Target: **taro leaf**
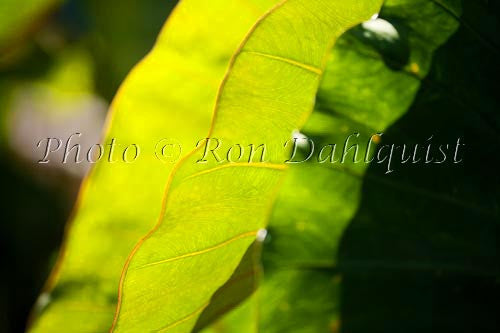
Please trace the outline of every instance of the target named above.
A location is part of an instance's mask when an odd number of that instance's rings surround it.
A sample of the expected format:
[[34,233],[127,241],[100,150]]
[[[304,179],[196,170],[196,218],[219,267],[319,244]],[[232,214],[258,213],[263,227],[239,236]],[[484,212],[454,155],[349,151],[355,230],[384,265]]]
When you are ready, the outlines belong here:
[[[84,182],[59,260],[44,292],[39,299],[31,332],[103,332],[111,327],[118,289],[120,273],[127,257],[134,245],[154,224],[160,211],[163,190],[178,150],[166,152],[171,155],[164,164],[155,158],[155,143],[178,143],[187,151],[206,133],[218,86],[223,77],[231,56],[246,33],[262,13],[272,6],[273,1],[252,1],[249,5],[253,10],[242,12],[238,6],[221,1],[186,0],[176,8],[152,51],[131,73],[121,88],[111,107],[111,117],[104,142],[106,146],[105,155]],[[124,163],[122,158],[125,147],[135,144],[141,148],[140,157],[133,163]],[[115,138],[114,163],[109,163],[110,143]],[[128,159],[133,158],[135,150],[133,146],[128,153]],[[165,138],[173,141],[160,141]]]
[[211,158],[202,164],[203,145],[182,161],[170,179],[165,200],[165,207],[158,224],[136,247],[129,258],[122,278],[119,303],[113,331],[122,332],[166,331],[179,332],[191,331],[201,313],[209,304],[212,296],[233,274],[244,254],[267,222],[269,209],[283,174],[285,154],[283,145],[290,137],[294,129],[301,127],[313,109],[316,92],[332,43],[347,29],[367,19],[380,8],[378,1],[334,1],[290,0],[283,2],[257,23],[234,59],[231,69],[222,87],[209,137],[220,139],[222,149],[228,152],[231,147],[265,144],[269,147],[266,163],[254,162],[247,148],[244,158],[218,163]]
[[[339,289],[331,291],[326,299],[323,292],[312,287],[322,283],[321,277],[327,269],[333,281],[341,278],[336,269],[338,248],[345,229],[356,213],[361,197],[361,188],[367,164],[363,162],[354,164],[352,151],[344,163],[319,165],[316,159],[322,146],[333,143],[337,144],[336,160],[341,160],[346,138],[355,133],[361,133],[359,138],[351,137],[351,144],[359,143],[359,157],[364,160],[364,148],[373,134],[381,132],[408,110],[420,86],[420,78],[427,74],[433,51],[456,31],[458,22],[438,5],[428,1],[413,1],[387,1],[382,9],[381,18],[393,24],[402,44],[408,45],[409,51],[408,64],[401,64],[401,70],[395,71],[388,66],[395,63],[394,59],[386,59],[393,54],[377,46],[377,40],[373,41],[371,34],[381,20],[374,20],[350,31],[341,38],[335,47],[317,97],[318,101],[315,111],[303,131],[317,144],[313,163],[306,163],[292,166],[276,203],[269,228],[270,235],[264,253],[266,271],[263,286],[259,293],[259,325],[266,332],[280,332],[286,329],[282,326],[289,322],[289,329],[308,331],[337,331],[340,326]],[[318,310],[326,308],[331,309],[330,316],[312,316],[299,304],[310,299],[320,300],[313,307]],[[269,287],[286,285],[284,272],[291,274],[308,274],[309,280],[297,279],[292,288]],[[235,313],[216,323],[214,327],[222,328],[234,325],[233,315],[241,316],[239,308]],[[460,12],[460,7],[454,7],[455,12]],[[324,291],[328,293],[328,282]],[[282,297],[275,297],[282,291]]]
[[[498,53],[499,37],[493,32],[498,23],[498,4],[474,1],[464,1],[464,15],[460,17],[460,10],[449,1],[388,1],[382,12],[392,17],[399,15],[400,22],[414,29],[416,45],[436,47],[432,40],[441,40],[442,25],[431,24],[433,18],[448,17],[446,26],[461,26],[457,33],[435,52],[432,67],[428,56],[421,56],[428,64],[431,73],[423,80],[408,112],[387,130],[383,138],[386,143],[407,144],[421,143],[434,135],[438,144],[454,144],[460,136],[470,146],[463,157],[465,163],[454,165],[452,152],[447,164],[403,164],[396,162],[394,172],[387,174],[387,164],[372,164],[363,177],[362,194],[346,219],[344,210],[323,208],[324,214],[304,212],[304,216],[316,216],[307,223],[298,224],[303,235],[285,230],[298,222],[291,218],[299,211],[310,206],[297,206],[298,198],[289,217],[283,211],[283,222],[270,232],[270,245],[264,252],[269,269],[287,259],[287,268],[309,269],[323,266],[338,267],[331,272],[342,276],[341,293],[332,293],[329,301],[316,303],[317,309],[334,306],[340,298],[341,309],[335,315],[341,320],[332,325],[324,320],[323,330],[353,332],[377,331],[382,332],[414,332],[431,331],[450,332],[479,330],[483,332],[497,331],[496,310],[499,275],[498,253],[495,249],[498,232],[498,216],[500,180],[497,172],[499,141],[498,95],[493,87],[499,74]],[[278,317],[282,322],[295,321],[300,315],[293,306],[276,314],[275,310],[289,294],[269,305],[272,294],[266,295],[261,289],[259,310],[261,325],[270,333]],[[381,84],[372,86],[373,92],[393,90],[395,98],[404,99],[406,82],[400,78],[394,84],[384,83],[380,74]],[[302,297],[316,298],[322,295],[309,288],[318,281],[312,278],[297,288],[303,290]],[[358,94],[348,94],[339,99],[331,111],[345,110],[345,101],[355,101]],[[374,111],[381,110],[378,106],[383,99],[367,99],[357,105],[360,111],[375,105]],[[329,178],[324,183],[319,178],[320,187],[315,187],[305,193],[312,197],[319,188],[335,187],[338,183]],[[230,327],[234,316],[243,317],[240,308],[213,327]],[[281,270],[267,270],[264,286],[275,284]],[[320,202],[327,207],[334,192],[322,191],[312,202]],[[337,230],[345,228],[347,222],[351,224],[342,236],[340,250]],[[334,219],[338,220],[336,227],[321,228],[324,223]],[[311,325],[311,316],[304,316],[298,326]],[[435,11],[418,10],[418,5],[435,6]],[[347,77],[356,66],[341,68]],[[422,55],[427,51],[421,48],[416,53]],[[407,69],[425,68],[408,65]],[[329,97],[338,95],[335,89]],[[345,199],[343,207],[351,204]],[[409,14],[407,22],[401,18]],[[358,129],[361,124],[356,123],[353,128]],[[293,195],[284,193],[285,199]],[[315,264],[313,258],[321,259]],[[340,213],[345,217],[334,217]],[[320,241],[329,239],[331,243]]]
[[[361,185],[367,165],[364,160],[373,158],[377,137],[373,138],[370,154],[366,156],[367,145],[373,135],[384,132],[392,123],[403,115],[411,105],[420,86],[419,77],[427,73],[428,62],[437,46],[434,41],[444,43],[458,27],[457,21],[438,6],[428,1],[415,0],[397,1],[387,1],[382,8],[380,18],[350,31],[341,38],[334,49],[318,92],[316,109],[303,131],[316,144],[314,155],[307,163],[292,165],[289,176],[278,198],[270,224],[270,234],[272,238],[265,256],[279,265],[307,265],[334,266],[338,242],[346,225],[354,215],[359,202]],[[407,29],[405,42],[409,45],[411,63],[397,72],[386,66],[386,58],[373,47],[369,38],[359,36],[358,29],[364,32],[374,28],[382,19],[390,24],[396,19],[400,26],[412,27],[416,30]],[[337,163],[317,163],[321,148],[329,144],[337,144],[334,158]],[[426,43],[420,31],[431,30],[431,26],[437,31],[433,34],[423,35],[433,39]],[[353,163],[354,150],[347,150],[353,144],[359,144],[357,163]],[[304,155],[308,155],[310,148],[306,145]],[[425,29],[419,29],[419,24],[425,25]],[[392,16],[386,17],[385,12],[390,12]],[[411,69],[419,68],[419,74]],[[345,162],[341,163],[345,151]],[[327,156],[328,148],[322,156]]]

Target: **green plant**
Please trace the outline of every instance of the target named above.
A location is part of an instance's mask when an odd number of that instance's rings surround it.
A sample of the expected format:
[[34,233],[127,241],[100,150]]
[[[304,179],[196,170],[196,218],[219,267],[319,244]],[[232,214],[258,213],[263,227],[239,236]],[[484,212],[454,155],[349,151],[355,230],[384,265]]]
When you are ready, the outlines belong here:
[[[374,135],[385,131],[421,100],[422,82],[430,72],[434,52],[458,30],[462,8],[459,1],[388,0],[382,8],[378,29],[366,21],[379,11],[382,1],[316,1],[308,0],[228,2],[185,0],[177,7],[159,37],[153,51],[132,71],[113,102],[105,144],[117,137],[121,144],[143,146],[142,158],[132,164],[99,162],[83,185],[61,256],[38,306],[30,332],[76,331],[97,332],[109,329],[118,332],[216,330],[220,326],[231,332],[262,329],[266,332],[298,331],[302,332],[333,331],[339,328],[340,261],[346,261],[338,250],[348,224],[359,217],[363,207],[362,186],[372,179],[384,195],[394,196],[403,203],[397,188],[410,197],[423,194],[427,207],[458,201],[461,207],[490,227],[496,213],[491,207],[477,209],[475,204],[407,183],[407,179],[382,177],[393,169],[385,162],[382,173],[369,172],[367,163],[306,163],[283,165],[291,151],[281,148],[285,142],[291,143],[299,130],[324,148],[333,142],[343,143],[345,137],[356,131],[358,141],[380,143],[382,137]],[[247,148],[238,163],[207,158],[207,163],[200,163],[204,145],[194,150],[184,149],[178,164],[160,164],[155,157],[154,144],[166,136],[177,139],[182,147],[194,147],[205,134],[220,141],[222,153],[233,147],[267,144],[266,163],[255,162]],[[211,323],[242,301],[244,305],[210,328]],[[409,262],[396,257],[386,261],[395,266]],[[257,295],[249,298],[259,280],[263,283]],[[439,72],[426,83],[439,85]],[[266,227],[272,239],[262,246]],[[265,274],[261,279],[260,256],[262,251]],[[439,101],[442,91],[428,98]],[[210,126],[212,105],[216,107]],[[382,205],[368,210],[372,214]]]

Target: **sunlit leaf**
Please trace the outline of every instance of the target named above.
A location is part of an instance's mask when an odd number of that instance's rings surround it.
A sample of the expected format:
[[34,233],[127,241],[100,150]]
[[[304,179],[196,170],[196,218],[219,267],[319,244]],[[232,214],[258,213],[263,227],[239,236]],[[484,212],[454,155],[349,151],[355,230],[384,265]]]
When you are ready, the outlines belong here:
[[169,181],[165,206],[158,224],[135,248],[127,262],[121,284],[119,304],[114,325],[115,332],[172,331],[182,332],[191,330],[201,312],[208,306],[214,292],[229,279],[249,246],[266,226],[270,206],[283,174],[283,162],[286,155],[282,144],[290,139],[293,131],[301,127],[312,110],[321,75],[326,64],[326,58],[333,43],[345,30],[369,18],[379,9],[380,3],[372,1],[330,1],[290,0],[284,2],[259,21],[235,57],[230,71],[222,87],[209,137],[220,139],[221,149],[227,151],[234,145],[267,144],[270,150],[265,163],[248,163],[250,152],[246,151],[246,160],[218,163],[212,157],[205,163],[199,161],[203,154],[203,146],[184,159]]
[[[110,329],[117,300],[119,277],[127,256],[137,241],[153,226],[159,215],[165,183],[178,155],[178,150],[168,151],[164,159],[160,149],[167,144],[179,144],[184,149],[180,152],[183,156],[207,132],[218,86],[223,77],[232,54],[257,18],[273,5],[273,1],[251,1],[251,10],[242,12],[239,6],[220,1],[185,0],[175,10],[161,34],[152,52],[132,71],[120,90],[111,107],[109,124],[104,141],[106,152],[84,183],[67,234],[62,253],[45,291],[40,297],[36,307],[31,332],[101,332]],[[125,159],[132,161],[138,146],[141,154],[133,164],[124,162],[123,152],[130,146]],[[114,138],[115,147],[110,162],[111,144]],[[160,159],[155,157],[155,147]]]
[[[332,281],[341,281],[337,258],[341,239],[347,226],[355,216],[361,200],[361,189],[368,164],[364,162],[367,144],[374,133],[382,133],[410,107],[420,86],[421,80],[428,72],[433,52],[457,30],[458,22],[440,7],[428,1],[409,0],[405,1],[386,1],[379,17],[351,30],[340,39],[334,48],[317,96],[318,102],[314,112],[303,130],[305,135],[316,143],[314,155],[309,163],[292,165],[279,195],[271,218],[268,241],[264,249],[265,269],[263,287],[259,290],[258,305],[254,305],[261,316],[248,319],[260,321],[256,324],[265,332],[279,332],[290,330],[307,332],[328,331],[337,332],[340,328],[340,288],[328,289],[328,283],[323,283],[324,275],[329,276]],[[400,69],[394,70],[391,65],[398,62],[387,58],[392,53],[376,48],[370,32],[377,29],[377,24],[383,24],[379,31],[392,24],[402,43],[408,46],[409,56],[406,63],[400,63]],[[256,300],[250,300],[241,308],[214,325],[223,332],[231,332],[223,327],[232,327]],[[320,149],[328,144],[337,144],[334,165],[328,162],[320,164],[317,160]],[[348,153],[345,163],[340,163],[346,140],[350,136],[350,145],[358,144],[360,162],[353,164],[354,151]],[[329,308],[329,315],[314,316],[315,312],[309,313],[308,303],[318,313]],[[383,142],[383,136],[374,138],[370,159],[376,147],[376,143]],[[254,323],[249,324],[240,332],[252,332]],[[310,147],[307,143],[301,158],[309,155]],[[293,284],[287,283],[290,275],[296,276]],[[324,285],[324,290],[315,290],[314,285]],[[460,7],[455,5],[454,10],[460,13]],[[246,324],[238,323],[240,327]]]

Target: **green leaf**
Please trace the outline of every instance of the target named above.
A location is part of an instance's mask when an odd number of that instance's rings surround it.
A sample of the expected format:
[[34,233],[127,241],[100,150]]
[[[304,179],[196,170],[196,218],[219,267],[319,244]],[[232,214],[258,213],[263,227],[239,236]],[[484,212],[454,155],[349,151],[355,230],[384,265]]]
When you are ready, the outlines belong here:
[[[163,163],[155,157],[156,143],[178,143],[183,147],[182,156],[207,132],[212,108],[218,88],[233,52],[257,18],[273,5],[273,1],[252,1],[250,10],[242,12],[238,6],[222,1],[207,1],[186,0],[176,8],[152,51],[129,75],[111,106],[109,124],[104,141],[106,145],[104,157],[94,168],[83,184],[58,262],[44,292],[39,298],[30,332],[101,332],[110,329],[116,304],[120,274],[127,256],[133,248],[135,243],[151,229],[159,215],[164,187],[173,165],[171,158]],[[124,148],[134,144],[141,148],[140,157],[133,163],[123,163]],[[114,163],[109,162],[110,144],[115,138]],[[132,159],[136,150],[131,146],[127,159]]]
[[[220,139],[222,150],[227,150],[233,145],[267,144],[270,150],[266,164],[245,162],[220,164],[211,159],[204,163],[199,162],[203,152],[203,146],[184,159],[170,180],[164,209],[158,224],[135,248],[127,263],[120,290],[120,300],[113,331],[188,331],[192,329],[199,315],[209,304],[212,296],[232,275],[247,249],[267,222],[270,205],[282,177],[285,153],[282,146],[290,137],[294,129],[301,127],[314,107],[314,101],[321,74],[326,64],[326,58],[333,43],[345,30],[369,18],[381,5],[376,1],[332,1],[290,0],[284,2],[257,24],[235,57],[219,96],[210,137]],[[246,161],[252,155],[247,151]]]
[[[382,8],[379,19],[351,30],[340,39],[332,53],[318,93],[316,109],[303,131],[316,145],[315,156],[308,163],[293,165],[275,206],[270,226],[273,240],[269,245],[268,258],[279,265],[306,264],[335,265],[336,251],[344,229],[354,215],[359,203],[363,178],[368,165],[365,161],[367,145],[373,135],[383,132],[410,108],[421,84],[421,75],[426,75],[433,53],[439,44],[444,42],[458,29],[458,22],[441,8],[429,1],[407,0],[403,1],[387,1]],[[382,19],[389,23],[398,22],[399,29],[407,32],[399,34],[409,48],[410,55],[407,63],[398,71],[390,68],[384,55],[372,46],[370,32],[374,22],[380,23]],[[342,160],[346,139],[351,136],[347,148],[354,143],[359,145],[358,159],[363,163],[353,163],[354,152],[346,154],[345,163],[317,163],[317,157],[321,148],[328,144],[337,144],[335,160]],[[377,142],[373,142],[369,158],[373,157]],[[418,76],[411,69],[419,68]],[[432,34],[427,31],[440,31]],[[356,138],[353,133],[360,133]]]
[[[399,35],[400,43],[408,45],[409,58],[395,70],[390,66],[396,62],[386,58],[393,53],[382,50],[373,41],[374,21],[355,28],[342,36],[334,48],[318,93],[316,109],[302,131],[316,143],[316,151],[312,162],[291,166],[274,208],[269,228],[269,238],[264,249],[265,270],[263,285],[259,292],[260,303],[255,305],[260,313],[257,324],[264,332],[280,332],[300,328],[305,332],[336,331],[340,328],[339,305],[341,294],[338,288],[329,290],[323,280],[325,275],[338,283],[341,279],[337,266],[339,247],[346,228],[355,216],[362,197],[362,186],[368,165],[364,162],[352,163],[352,152],[343,164],[318,163],[316,158],[322,146],[332,143],[337,143],[336,160],[341,160],[346,138],[354,133],[360,133],[359,138],[351,137],[351,144],[359,143],[359,157],[365,158],[366,146],[372,135],[383,132],[409,109],[421,84],[420,77],[425,76],[428,71],[433,52],[457,30],[458,22],[439,6],[427,1],[410,0],[406,1],[387,1],[382,8],[380,17],[392,23]],[[231,327],[235,324],[233,316],[239,316],[256,300],[250,300],[244,306],[217,323],[213,327]],[[290,274],[297,277],[292,284],[287,283]],[[329,308],[329,315],[313,315]],[[317,290],[311,286],[323,285],[325,290]],[[255,330],[250,326],[240,332],[250,332]],[[307,156],[310,150],[307,146],[302,156]],[[460,12],[460,7],[454,7],[455,11]],[[396,42],[389,47],[397,47]]]

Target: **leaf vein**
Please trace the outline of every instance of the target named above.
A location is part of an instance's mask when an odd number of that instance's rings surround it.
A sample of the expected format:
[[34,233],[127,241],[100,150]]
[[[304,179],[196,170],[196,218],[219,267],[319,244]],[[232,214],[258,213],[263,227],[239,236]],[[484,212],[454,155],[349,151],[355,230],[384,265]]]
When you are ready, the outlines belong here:
[[253,236],[256,237],[258,231],[250,231],[236,236],[216,245],[202,250],[196,251],[175,257],[162,260],[155,262],[149,263],[138,267],[135,269],[141,269],[162,264],[179,260],[200,255],[213,251],[228,245],[238,240],[246,238]]
[[183,318],[180,319],[162,328],[156,330],[153,332],[165,332],[170,329],[175,327],[187,321],[188,321],[197,315],[205,309],[209,304],[209,302],[207,302],[201,307],[197,309],[197,310]]
[[286,170],[287,166],[282,164],[264,163],[229,163],[227,164],[226,164],[209,169],[198,172],[183,179],[183,181],[203,175],[207,174],[223,169],[234,167],[249,167],[269,169],[280,170]]
[[318,75],[322,75],[323,71],[319,68],[312,65],[307,64],[291,59],[279,56],[272,55],[260,52],[254,51],[242,51],[244,52],[271,59],[280,61],[301,68]]

